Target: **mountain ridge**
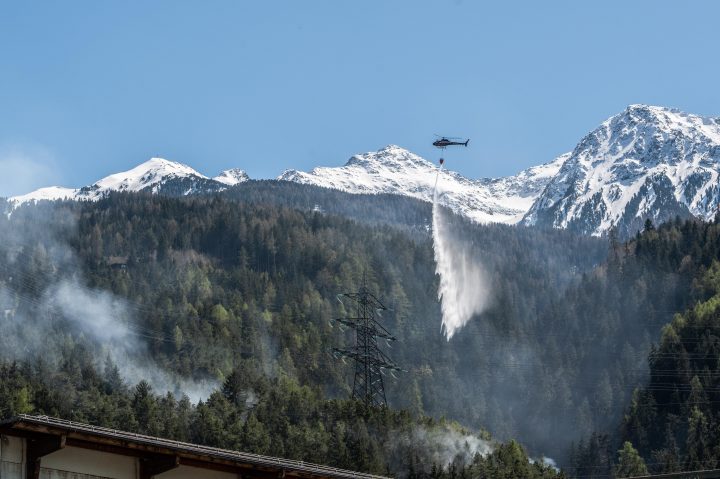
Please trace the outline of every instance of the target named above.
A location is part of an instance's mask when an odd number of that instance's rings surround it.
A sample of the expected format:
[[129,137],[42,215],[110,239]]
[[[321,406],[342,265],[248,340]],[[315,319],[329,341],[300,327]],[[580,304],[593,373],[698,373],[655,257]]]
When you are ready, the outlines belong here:
[[360,194],[379,194],[383,193],[398,194],[432,202],[436,178],[440,202],[455,212],[481,223],[493,222],[511,224],[520,221],[532,202],[563,162],[562,156],[548,163],[526,169],[514,176],[499,178],[469,179],[454,171],[441,168],[421,157],[396,145],[389,145],[377,151],[352,156],[343,167],[317,167],[309,172],[286,170],[276,179],[342,190],[346,192]]
[[[570,229],[579,233],[600,236],[614,229],[623,237],[635,234],[648,218],[658,224],[678,216],[684,218],[694,217],[706,220],[713,218],[720,204],[720,118],[685,113],[677,109],[633,103],[623,111],[607,119],[581,139],[573,150],[549,162],[503,178],[472,180],[450,171],[440,176],[441,201],[455,212],[481,223],[501,223]],[[420,161],[407,151],[392,145],[377,152],[354,156],[342,167],[319,167],[307,172],[288,170],[278,179],[334,188],[351,193],[394,193],[431,201],[431,185],[437,172],[426,165],[423,173]],[[383,160],[391,165],[404,159],[409,166],[405,172],[383,166]],[[418,180],[417,173],[424,174],[424,180]]]
[[[580,233],[600,236],[615,228],[623,237],[634,234],[648,218],[657,223],[679,216],[712,219],[720,203],[720,118],[700,116],[669,108],[632,103],[623,111],[607,119],[581,139],[573,150],[545,163],[506,177],[473,179],[443,168],[397,145],[389,145],[377,151],[353,155],[344,165],[335,167],[318,166],[307,172],[294,169],[285,170],[276,180],[335,189],[353,194],[394,194],[432,202],[437,180],[438,200],[456,213],[479,223],[498,223],[569,229]],[[48,187],[8,199],[12,208],[27,202],[58,199],[97,200],[112,191],[141,191],[178,196],[217,193],[251,179],[243,170],[234,167],[211,179],[186,165],[159,158],[153,158],[130,170],[108,176],[85,188]]]
[[600,235],[615,227],[625,234],[633,234],[647,218],[657,222],[665,221],[677,215],[683,217],[693,216],[707,220],[712,218],[720,201],[720,118],[706,117],[685,113],[675,109],[638,104],[634,104],[605,121],[600,126],[583,137],[556,175],[550,182],[523,219],[524,224],[560,228],[569,228],[585,234]]
[[27,194],[8,198],[12,208],[28,202],[35,202],[45,200],[81,200],[94,201],[102,198],[111,192],[140,192],[145,191],[157,194],[166,194],[177,196],[218,192],[250,179],[244,171],[236,168],[224,171],[212,179],[198,172],[188,165],[158,157],[154,157],[128,170],[108,175],[92,184],[81,188],[70,188],[55,186],[41,188]]

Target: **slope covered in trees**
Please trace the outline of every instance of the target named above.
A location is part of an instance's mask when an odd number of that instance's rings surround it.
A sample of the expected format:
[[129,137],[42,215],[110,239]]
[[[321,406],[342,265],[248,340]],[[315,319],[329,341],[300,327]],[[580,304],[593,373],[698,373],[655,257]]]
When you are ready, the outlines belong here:
[[491,442],[486,433],[474,434],[449,421],[436,421],[426,417],[414,418],[407,412],[388,409],[365,409],[361,403],[348,400],[327,400],[311,389],[284,375],[270,379],[251,369],[239,368],[230,373],[222,387],[195,405],[185,396],[177,399],[172,393],[156,394],[148,383],[143,380],[132,388],[123,382],[116,367],[109,361],[100,372],[82,344],[67,348],[62,355],[63,361],[57,369],[41,361],[0,364],[0,410],[5,418],[19,413],[46,414],[98,425],[212,446],[315,462],[355,470],[410,478],[495,477],[562,478],[556,469],[530,458],[515,441],[504,444]]
[[717,259],[720,252],[720,226],[716,223],[685,231],[673,228],[663,233],[675,235],[676,240],[692,244],[694,256],[704,258],[701,271],[693,283],[692,295],[698,302],[682,314],[678,314],[662,330],[662,336],[658,346],[649,354],[650,379],[647,385],[636,392],[623,424],[622,435],[639,450],[652,470],[662,472],[686,470],[715,469],[720,463],[719,435],[720,417],[720,308],[720,264]]
[[[628,406],[620,428],[616,421],[610,421],[595,434],[580,441],[574,449],[567,469],[572,477],[607,477],[613,473],[613,462],[627,460],[623,474],[630,475],[629,471],[671,472],[715,467],[714,456],[705,446],[716,443],[711,428],[691,435],[692,427],[715,414],[711,399],[698,402],[697,395],[706,387],[713,391],[712,381],[717,365],[713,358],[714,326],[711,320],[719,285],[716,281],[720,251],[720,229],[719,224],[677,220],[657,228],[647,221],[643,233],[624,245],[615,244],[606,269],[618,276],[645,278],[653,297],[643,315],[653,325],[657,318],[670,317],[667,324],[657,326],[657,346],[652,345],[636,371],[644,378],[628,399]],[[614,452],[624,442],[619,455]],[[651,280],[664,277],[660,282]]]
[[[479,227],[456,217],[449,221],[459,239],[470,244],[490,280],[491,306],[448,342],[440,333],[440,314],[431,240],[422,224],[426,206],[405,202],[391,219],[373,220],[373,213],[384,200],[367,196],[354,203],[337,192],[324,191],[326,204],[349,202],[340,208],[361,222],[316,211],[318,192],[304,188],[255,185],[236,197],[178,198],[117,194],[97,203],[48,204],[22,208],[0,221],[2,257],[3,350],[6,360],[29,360],[42,345],[48,371],[77,362],[78,351],[92,359],[100,372],[108,356],[126,381],[135,384],[152,370],[164,373],[148,378],[157,391],[185,392],[205,399],[237,370],[257,372],[260,376],[305,388],[317,399],[347,397],[352,371],[328,352],[353,340],[351,334],[333,326],[332,319],[347,314],[336,294],[357,289],[365,273],[370,287],[390,308],[382,320],[401,340],[387,352],[409,372],[386,382],[391,406],[408,410],[413,417],[444,416],[479,430],[485,428],[501,439],[519,438],[536,455],[547,454],[567,465],[565,454],[570,444],[619,422],[635,388],[646,380],[644,360],[663,323],[690,303],[691,282],[707,260],[692,242],[672,240],[677,234],[666,228],[654,229],[626,245],[554,231],[502,226]],[[692,222],[673,225],[680,232],[704,227]],[[301,210],[289,206],[298,200]],[[21,339],[24,348],[12,348]]]

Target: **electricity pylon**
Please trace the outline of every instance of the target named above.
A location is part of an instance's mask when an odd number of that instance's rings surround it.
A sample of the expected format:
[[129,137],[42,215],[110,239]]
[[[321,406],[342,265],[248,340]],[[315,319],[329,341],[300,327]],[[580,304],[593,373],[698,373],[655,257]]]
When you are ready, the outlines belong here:
[[355,371],[352,398],[362,401],[368,406],[387,406],[383,378],[383,371],[403,371],[390,358],[379,349],[377,340],[396,341],[395,337],[377,321],[376,316],[377,311],[386,310],[385,306],[368,290],[363,279],[363,285],[358,293],[345,293],[339,296],[352,300],[356,306],[355,316],[336,319],[336,321],[352,328],[356,331],[356,346],[351,349],[345,349],[333,348],[333,354],[337,357],[347,357],[355,361]]

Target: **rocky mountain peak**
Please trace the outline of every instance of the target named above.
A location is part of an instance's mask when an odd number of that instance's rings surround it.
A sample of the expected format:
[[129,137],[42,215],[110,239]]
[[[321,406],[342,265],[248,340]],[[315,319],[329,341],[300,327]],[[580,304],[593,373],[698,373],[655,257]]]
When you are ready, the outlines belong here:
[[711,218],[718,203],[718,175],[720,171],[720,119],[684,113],[678,110],[648,105],[630,105],[623,112],[610,118],[583,138],[524,218],[524,223],[575,229],[583,233],[600,235],[617,226],[623,234],[632,234],[641,227],[646,218],[663,221],[676,215]]
[[219,175],[213,178],[213,180],[224,184],[229,186],[233,186],[240,183],[247,181],[250,179],[246,172],[244,170],[237,168],[233,168],[224,171]]

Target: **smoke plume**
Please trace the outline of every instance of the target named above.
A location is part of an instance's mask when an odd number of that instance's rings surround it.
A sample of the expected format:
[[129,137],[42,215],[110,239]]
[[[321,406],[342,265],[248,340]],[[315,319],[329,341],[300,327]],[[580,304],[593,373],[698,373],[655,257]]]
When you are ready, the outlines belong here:
[[397,470],[407,470],[406,460],[410,457],[416,460],[413,466],[417,471],[430,472],[433,465],[439,465],[445,468],[453,464],[462,466],[471,464],[476,455],[485,456],[493,452],[495,448],[494,444],[451,423],[447,423],[432,427],[416,426],[411,429],[393,433],[390,438],[391,450],[391,464],[398,465]]
[[[132,385],[144,379],[158,392],[171,392],[177,396],[186,395],[194,402],[207,397],[218,385],[216,381],[209,379],[197,381],[179,377],[157,365],[150,355],[146,345],[148,339],[157,339],[161,333],[150,331],[141,326],[134,314],[132,304],[106,291],[86,286],[78,258],[62,238],[75,228],[73,217],[60,209],[50,210],[49,215],[41,214],[41,206],[33,209],[34,216],[25,220],[14,217],[3,221],[0,235],[4,241],[0,248],[0,349],[2,357],[12,360],[32,360],[39,357],[50,363],[58,361],[66,344],[82,342],[90,346],[96,366],[100,369],[108,357],[116,365],[123,380]],[[47,264],[44,275],[28,271],[25,266],[32,263]]]

